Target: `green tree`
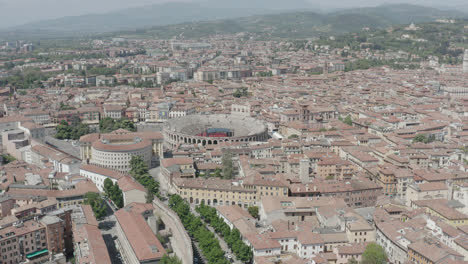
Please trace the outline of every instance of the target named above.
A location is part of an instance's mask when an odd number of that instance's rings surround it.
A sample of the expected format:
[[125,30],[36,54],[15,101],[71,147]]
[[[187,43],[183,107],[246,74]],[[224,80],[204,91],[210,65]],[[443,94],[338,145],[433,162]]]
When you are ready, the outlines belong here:
[[152,203],[154,199],[154,194],[149,190],[147,190],[147,193],[145,197],[146,197],[146,203]]
[[222,158],[222,177],[225,179],[232,179],[233,177],[233,167],[232,154],[229,152],[225,152]]
[[104,186],[103,188],[106,195],[106,196],[110,198],[118,208],[122,208],[124,204],[123,199],[123,193],[117,183],[114,184],[108,177],[104,181]]
[[248,89],[245,87],[241,87],[243,88],[237,89],[236,90],[233,94],[234,97],[238,98],[243,97],[247,97],[248,95]]
[[84,204],[89,204],[93,210],[95,217],[99,220],[106,216],[106,207],[104,203],[105,203],[98,193],[90,192],[89,192],[85,194],[84,199]]
[[4,154],[2,155],[3,163],[3,164],[7,164],[11,162],[16,160],[16,158],[9,154]]
[[347,263],[348,264],[358,264],[358,262],[354,257],[350,259],[349,259]]
[[110,192],[110,197],[111,199],[118,208],[122,208],[124,204],[123,201],[123,193],[117,183],[116,183],[111,187]]
[[258,206],[250,206],[249,208],[248,206],[248,211],[251,216],[257,219],[258,219],[259,215],[259,210]]
[[101,119],[99,125],[100,131],[103,133],[110,132],[114,131],[118,129],[123,129],[131,131],[137,131],[133,122],[125,118],[120,118],[122,119],[115,120],[109,117],[105,118]]
[[60,139],[68,139],[77,140],[82,136],[88,134],[90,131],[89,126],[78,121],[79,122],[71,125],[73,126],[70,126],[68,122],[64,120],[62,120],[58,126],[56,128],[56,133],[55,138]]
[[[196,241],[197,241],[200,247],[202,255],[207,259],[208,264],[228,264],[229,262],[224,256],[224,251],[222,250],[218,240],[206,227],[201,219],[190,212],[190,208],[187,202],[177,195],[172,195],[169,199],[169,207],[176,212],[185,228],[191,237]],[[204,219],[211,217],[213,211],[207,207],[203,207],[201,215],[207,213],[207,215],[203,215]],[[216,215],[216,211],[214,211],[215,217]]]
[[289,136],[288,139],[296,139],[300,137],[296,134],[293,134]]
[[200,215],[204,222],[210,225],[214,228],[215,232],[219,234],[224,239],[226,243],[231,249],[238,259],[244,262],[249,262],[252,258],[252,252],[250,248],[242,241],[239,230],[235,228],[231,230],[224,220],[217,215],[216,209],[207,205],[203,204],[197,206],[196,210]]
[[366,248],[362,256],[362,264],[386,264],[387,262],[387,257],[383,248],[379,245],[375,243],[369,243]]
[[110,196],[111,189],[113,186],[113,181],[108,178],[107,177],[104,181],[104,188],[103,186],[104,191],[109,198]]
[[413,139],[413,142],[424,142],[428,139],[427,138],[424,134],[420,134],[416,135]]
[[4,62],[4,67],[8,70],[10,70],[14,68],[15,66],[16,65],[12,62],[6,62],[5,64]]
[[352,119],[350,115],[347,115],[343,122],[348,125],[351,126],[352,126],[353,122],[352,124]]
[[217,168],[216,168],[214,173],[213,176],[219,178],[223,177],[222,176],[222,174],[220,173],[222,173],[221,169]]
[[272,73],[272,71],[269,71],[265,72],[258,72],[257,75],[261,77],[269,77],[273,76]]
[[56,128],[57,133],[56,133],[55,137],[58,139],[69,139],[71,134],[71,128],[65,120],[62,120],[58,126]]
[[117,69],[116,68],[98,67],[94,67],[89,70],[88,71],[88,75],[113,75],[117,73]]
[[130,161],[130,169],[129,174],[131,175],[150,192],[160,198],[161,198],[159,194],[159,184],[149,173],[148,165],[144,161],[140,156],[133,156]]
[[60,101],[59,110],[74,110],[75,108],[66,104],[65,105],[62,101],[61,103]]
[[132,156],[131,160],[130,161],[130,169],[129,174],[133,176],[133,177],[137,179],[142,177],[149,172],[148,166],[144,160],[139,156]]
[[423,134],[418,134],[413,138],[413,142],[428,143],[434,142],[436,139],[435,140],[435,135],[432,134],[428,136]]

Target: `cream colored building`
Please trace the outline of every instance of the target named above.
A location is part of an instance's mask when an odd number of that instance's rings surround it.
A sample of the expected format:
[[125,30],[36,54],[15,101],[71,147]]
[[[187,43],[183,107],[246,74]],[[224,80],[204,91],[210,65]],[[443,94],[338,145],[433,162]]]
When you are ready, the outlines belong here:
[[117,183],[118,183],[119,187],[122,191],[123,194],[124,206],[126,206],[132,203],[146,203],[147,190],[139,183],[133,178],[129,176],[125,176],[125,177],[120,178]]
[[205,204],[214,206],[219,205],[232,205],[236,204],[244,208],[255,205],[257,200],[256,191],[252,189],[247,189],[237,183],[230,180],[226,180],[215,178],[210,178],[206,179],[202,178],[173,178],[172,183],[174,192],[178,194],[190,203],[199,204],[203,203]]
[[147,132],[130,132],[126,130],[120,129],[108,134],[89,134],[80,138],[80,153],[82,161],[98,166],[112,169],[121,172],[128,172],[130,169],[129,162],[133,156],[140,156],[151,168],[151,162],[154,157],[158,158],[163,156],[163,137],[161,133]]
[[347,223],[346,228],[346,234],[349,242],[352,243],[358,243],[371,242],[375,241],[376,234],[375,234],[375,229],[366,222],[361,220],[353,222]]
[[412,201],[424,200],[437,199],[449,199],[449,190],[445,183],[441,182],[430,182],[432,183],[412,184],[408,186],[406,195],[407,205],[410,206]]
[[134,140],[123,144],[117,144],[106,140],[102,140],[94,142],[91,147],[91,158],[88,163],[95,165],[112,169],[117,171],[124,172],[130,171],[130,161],[133,156],[140,156],[147,165],[151,168],[151,159],[152,157],[151,142],[137,137]]
[[100,192],[104,191],[104,182],[108,177],[114,184],[121,178],[125,176],[121,173],[108,169],[92,165],[86,164],[82,164],[80,167],[80,176],[83,176],[90,179],[91,180],[95,183]]
[[243,181],[243,185],[246,189],[251,190],[256,190],[256,197],[259,202],[262,197],[288,197],[289,188],[287,183],[281,176],[277,177],[274,175],[263,176],[258,173],[256,175],[247,177]]

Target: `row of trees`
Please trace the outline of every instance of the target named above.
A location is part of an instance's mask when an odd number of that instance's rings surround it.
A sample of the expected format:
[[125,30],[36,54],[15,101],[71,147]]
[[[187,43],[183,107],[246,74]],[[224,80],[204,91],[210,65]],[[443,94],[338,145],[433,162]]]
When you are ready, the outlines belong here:
[[116,74],[118,70],[116,68],[98,67],[94,67],[90,69],[87,72],[88,75],[112,75]]
[[223,237],[228,246],[229,246],[239,260],[243,262],[250,262],[253,256],[253,254],[249,246],[248,246],[242,241],[240,233],[238,229],[234,228],[231,230],[229,226],[225,223],[223,219],[218,216],[215,208],[202,204],[195,209],[201,216],[204,221],[213,227],[216,232],[222,237]]
[[38,68],[27,68],[22,71],[24,72],[16,71],[11,75],[3,79],[0,79],[0,86],[12,86],[18,89],[28,89],[42,87],[42,83],[41,82],[46,80],[52,75],[44,73]]
[[166,254],[164,254],[159,263],[162,264],[182,264],[182,261],[176,256],[170,256]]
[[209,264],[226,264],[230,263],[224,256],[224,252],[214,234],[207,229],[204,225],[200,217],[196,216],[190,212],[190,208],[186,201],[183,200],[180,196],[176,195],[172,195],[169,199],[169,207],[177,213],[184,227],[192,238],[194,238],[198,243],[201,249],[201,252],[206,259]]
[[93,192],[89,192],[85,194],[84,199],[84,204],[86,204],[90,205],[93,211],[96,218],[96,219],[100,220],[104,217],[106,216],[106,209],[105,202],[98,193]]
[[113,118],[107,117],[102,119],[101,119],[99,123],[100,132],[103,133],[111,132],[118,129],[125,129],[131,131],[136,131],[136,129],[133,122],[125,118],[123,118],[115,120]]
[[435,135],[431,135],[419,134],[413,138],[413,142],[427,143],[426,144],[436,141]]
[[272,71],[268,71],[264,72],[259,72],[258,71],[257,76],[262,77],[269,77],[273,76]]
[[122,208],[124,204],[123,197],[123,193],[117,183],[114,184],[108,177],[104,181],[104,188],[103,188],[106,195],[106,196],[110,198],[118,208]]
[[161,198],[159,191],[159,183],[149,174],[149,170],[148,166],[143,159],[139,156],[133,156],[130,161],[130,168],[129,174],[132,176],[141,184],[147,189],[147,203],[151,203],[155,196]]
[[56,127],[56,131],[55,138],[60,139],[68,139],[77,140],[82,136],[87,134],[91,132],[90,131],[89,126],[80,122],[76,122],[71,125],[66,121],[62,120],[58,126]]

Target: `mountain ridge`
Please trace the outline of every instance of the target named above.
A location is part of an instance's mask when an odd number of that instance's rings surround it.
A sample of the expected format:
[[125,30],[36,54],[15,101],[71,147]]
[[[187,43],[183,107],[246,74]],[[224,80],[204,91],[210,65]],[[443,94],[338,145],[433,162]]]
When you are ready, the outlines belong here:
[[[429,7],[407,4],[388,4],[375,7],[355,8],[325,13],[309,10],[287,10],[278,14],[278,10],[264,9],[225,9],[214,6],[207,8],[203,5],[196,3],[185,3],[175,2],[163,4],[147,6],[143,8],[133,8],[102,14],[95,14],[67,17],[22,25],[9,30],[0,31],[7,36],[34,34],[39,35],[73,35],[108,33],[137,30],[148,32],[155,32],[159,35],[170,36],[162,31],[167,30],[173,32],[172,36],[186,32],[183,28],[187,26],[198,29],[202,32],[212,30],[219,33],[258,32],[268,31],[268,26],[281,32],[269,32],[274,35],[283,35],[291,37],[302,35],[316,35],[322,33],[340,33],[358,30],[364,27],[384,27],[396,24],[427,22],[440,18],[467,18],[468,14],[457,11],[448,11]],[[303,34],[293,34],[295,31]],[[203,37],[207,34],[198,34]],[[172,15],[177,12],[177,16]]]

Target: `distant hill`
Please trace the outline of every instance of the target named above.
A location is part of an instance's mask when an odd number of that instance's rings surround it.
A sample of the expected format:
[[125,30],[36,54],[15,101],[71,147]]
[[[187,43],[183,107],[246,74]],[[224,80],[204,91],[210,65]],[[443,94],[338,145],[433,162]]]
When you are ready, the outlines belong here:
[[266,12],[265,10],[249,9],[230,9],[211,7],[206,7],[196,3],[179,3],[176,2],[172,3],[160,4],[128,9],[104,14],[93,14],[78,16],[73,16],[30,23],[12,28],[18,31],[34,30],[51,31],[59,31],[66,32],[70,31],[91,33],[102,32],[109,32],[119,30],[142,28],[151,26],[175,24],[185,22],[222,19],[246,15],[262,14]]
[[250,33],[256,33],[266,37],[281,38],[307,38],[325,34],[334,34],[358,31],[365,27],[374,28],[383,28],[393,25],[428,22],[433,21],[439,18],[467,18],[468,15],[457,11],[445,11],[427,7],[403,4],[396,5],[387,5],[369,8],[349,9],[326,14],[308,11],[276,14],[259,15],[230,19],[179,24],[163,26],[159,26],[144,30],[140,30],[135,34],[132,32],[126,32],[122,34],[163,38],[170,38],[176,36],[183,36],[187,38],[197,38],[215,34],[216,33],[226,33],[231,34],[243,32]]
[[[0,32],[0,35],[11,37],[25,36],[34,37],[47,36],[51,37],[60,36],[70,36],[121,31],[130,31],[147,34],[149,36],[168,37],[177,36],[181,34],[187,37],[201,37],[215,33],[255,32],[274,37],[296,37],[303,38],[325,33],[339,33],[359,30],[363,27],[384,27],[395,24],[403,24],[433,21],[438,18],[468,17],[466,14],[456,11],[445,11],[433,8],[406,4],[388,5],[368,8],[348,9],[326,14],[308,10],[298,12],[296,11],[306,0],[291,0],[286,2],[281,0],[271,0],[253,1],[252,7],[246,8],[250,1],[240,0],[236,8],[237,1],[231,1],[231,6],[216,4],[216,0],[211,2],[199,3],[169,3],[129,9],[105,14],[95,14],[42,21],[19,26],[12,29]],[[287,11],[279,14],[278,10]]]
[[263,14],[277,13],[292,10],[300,10],[307,6],[311,7],[307,0],[239,0],[235,1],[227,0],[207,0],[196,2],[170,2],[126,9],[100,14],[92,14],[77,16],[69,16],[56,19],[44,20],[13,27],[2,32],[32,32],[36,31],[47,32],[63,32],[98,33],[141,28],[153,26],[176,24],[188,22],[214,20]]

